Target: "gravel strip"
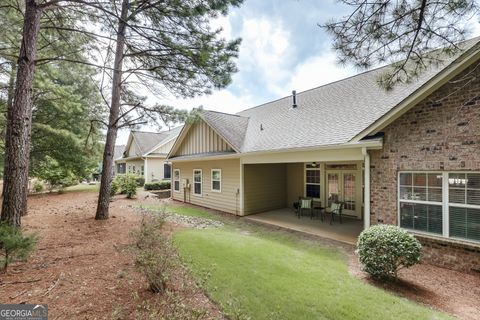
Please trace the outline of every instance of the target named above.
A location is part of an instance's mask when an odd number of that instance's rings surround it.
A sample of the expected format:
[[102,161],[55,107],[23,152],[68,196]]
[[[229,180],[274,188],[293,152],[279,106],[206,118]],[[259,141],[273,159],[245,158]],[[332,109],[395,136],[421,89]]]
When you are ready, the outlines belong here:
[[175,223],[184,226],[199,229],[214,228],[218,228],[224,225],[222,222],[210,219],[200,217],[186,216],[168,212],[162,213],[156,211],[143,208],[136,208],[139,212],[150,214],[158,214],[163,215],[166,221]]

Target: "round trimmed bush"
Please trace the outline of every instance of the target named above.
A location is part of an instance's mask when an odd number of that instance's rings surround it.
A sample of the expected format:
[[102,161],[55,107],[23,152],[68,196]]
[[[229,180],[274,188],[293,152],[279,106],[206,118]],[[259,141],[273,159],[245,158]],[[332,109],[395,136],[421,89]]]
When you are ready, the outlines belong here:
[[396,226],[390,225],[375,225],[362,232],[359,237],[357,245],[357,252],[359,256],[359,260],[362,265],[362,269],[373,277],[379,279],[396,278],[399,270],[405,268],[415,265],[420,261],[421,253],[421,244],[414,237],[406,231]]

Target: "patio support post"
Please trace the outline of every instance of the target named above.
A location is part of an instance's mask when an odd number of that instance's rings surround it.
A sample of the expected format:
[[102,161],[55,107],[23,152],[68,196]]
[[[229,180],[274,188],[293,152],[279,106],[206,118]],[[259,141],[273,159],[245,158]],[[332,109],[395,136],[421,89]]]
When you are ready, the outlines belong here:
[[370,157],[366,148],[364,148],[366,147],[362,148],[362,153],[364,156],[364,230],[369,228],[370,226]]
[[244,214],[244,165],[241,157],[240,160],[240,186],[238,191],[239,193],[239,210],[238,215],[243,216]]

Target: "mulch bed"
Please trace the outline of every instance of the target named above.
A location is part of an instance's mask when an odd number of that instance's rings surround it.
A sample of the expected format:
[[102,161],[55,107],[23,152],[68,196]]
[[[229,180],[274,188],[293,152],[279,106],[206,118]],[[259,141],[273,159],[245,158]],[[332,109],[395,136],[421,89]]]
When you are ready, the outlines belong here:
[[461,319],[476,320],[480,319],[480,276],[468,274],[438,267],[427,264],[419,264],[407,269],[403,269],[399,271],[399,278],[397,282],[391,282],[385,283],[376,281],[370,277],[365,272],[361,271],[357,256],[351,251],[349,265],[350,273],[366,282],[401,296],[425,305],[429,307],[449,313]]
[[[130,241],[129,232],[140,224],[141,215],[128,206],[139,201],[146,202],[160,201],[151,197],[146,199],[141,193],[138,200],[129,200],[117,196],[110,209],[110,219],[105,221],[94,220],[97,197],[96,193],[81,192],[73,193],[40,195],[29,198],[29,214],[21,219],[26,232],[36,232],[40,237],[37,250],[27,263],[18,263],[10,266],[7,274],[0,275],[0,303],[18,303],[49,304],[49,319],[133,319],[139,315],[139,304],[161,307],[162,296],[148,291],[146,282],[142,275],[138,273],[128,247]],[[168,287],[175,295],[176,301],[190,308],[200,309],[207,313],[206,319],[224,318],[218,309],[195,284],[193,280],[184,269],[180,267]]]
[[[132,319],[139,316],[138,308],[141,303],[161,308],[163,297],[148,291],[145,279],[136,271],[132,257],[127,248],[130,241],[129,232],[138,226],[142,216],[131,206],[140,203],[160,203],[161,200],[140,194],[138,200],[128,200],[117,196],[111,207],[109,221],[94,221],[97,194],[80,192],[74,193],[38,195],[29,199],[29,215],[22,219],[26,232],[37,232],[40,237],[37,251],[28,262],[12,265],[6,275],[0,275],[0,303],[48,303],[50,319]],[[425,264],[400,271],[399,282],[385,284],[374,281],[361,271],[352,247],[324,239],[304,237],[309,241],[340,249],[348,254],[351,274],[370,284],[436,309],[445,311],[462,319],[480,319],[480,276],[466,274]],[[208,319],[220,319],[224,317],[219,310],[198,287],[185,269],[181,265],[169,287],[179,301],[189,307],[205,310]],[[181,221],[172,221],[167,225],[169,233],[180,227]]]

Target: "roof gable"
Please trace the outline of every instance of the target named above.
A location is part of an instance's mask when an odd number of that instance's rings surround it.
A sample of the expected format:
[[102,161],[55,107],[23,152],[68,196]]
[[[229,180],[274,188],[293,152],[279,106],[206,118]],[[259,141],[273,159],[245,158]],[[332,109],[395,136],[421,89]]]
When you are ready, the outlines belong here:
[[168,157],[191,156],[189,155],[207,154],[230,153],[234,153],[236,152],[232,145],[229,143],[221,136],[208,124],[202,119],[198,119],[197,121],[184,127],[179,137],[176,141]]
[[175,141],[178,137],[183,127],[183,125],[166,131],[161,132],[166,135],[160,140],[160,141],[147,151],[146,150],[145,155],[159,154],[166,155],[169,153]]

